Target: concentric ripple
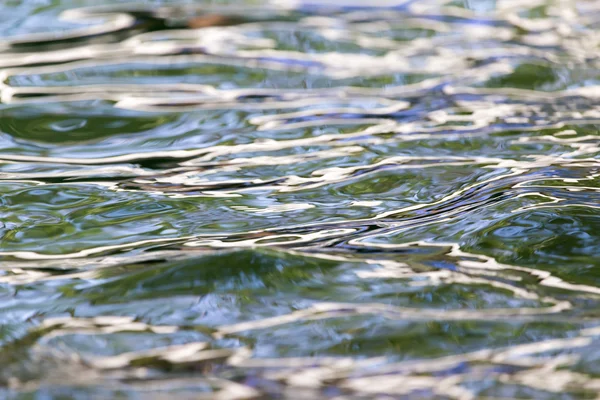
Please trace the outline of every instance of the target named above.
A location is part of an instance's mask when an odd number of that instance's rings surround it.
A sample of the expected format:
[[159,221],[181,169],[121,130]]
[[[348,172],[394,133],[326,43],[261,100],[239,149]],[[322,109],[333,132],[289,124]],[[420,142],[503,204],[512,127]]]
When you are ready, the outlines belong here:
[[600,125],[600,5],[594,0],[476,1],[272,1],[268,2],[150,1],[139,3],[62,0],[0,2],[0,41],[0,398],[33,398],[332,399],[403,398],[501,399],[512,398],[598,398],[600,326],[600,148],[598,132]]

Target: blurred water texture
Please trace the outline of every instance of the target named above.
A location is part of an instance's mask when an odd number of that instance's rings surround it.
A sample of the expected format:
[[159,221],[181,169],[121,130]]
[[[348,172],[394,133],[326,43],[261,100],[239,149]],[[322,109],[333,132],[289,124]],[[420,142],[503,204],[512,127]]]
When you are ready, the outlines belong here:
[[228,2],[47,0],[3,0],[0,11],[0,398],[23,399],[406,399],[577,399],[600,398],[600,141],[600,2],[593,0],[260,1]]

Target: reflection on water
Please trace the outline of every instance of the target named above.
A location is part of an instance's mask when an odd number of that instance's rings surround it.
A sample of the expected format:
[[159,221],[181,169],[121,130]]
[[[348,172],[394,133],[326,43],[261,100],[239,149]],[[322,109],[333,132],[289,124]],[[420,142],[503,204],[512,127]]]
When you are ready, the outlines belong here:
[[600,5],[595,0],[477,1],[282,1],[230,4],[154,1],[142,3],[27,0],[0,3],[0,77],[0,398],[149,398],[345,398],[593,398],[599,391],[600,333],[600,182],[598,131],[600,124]]

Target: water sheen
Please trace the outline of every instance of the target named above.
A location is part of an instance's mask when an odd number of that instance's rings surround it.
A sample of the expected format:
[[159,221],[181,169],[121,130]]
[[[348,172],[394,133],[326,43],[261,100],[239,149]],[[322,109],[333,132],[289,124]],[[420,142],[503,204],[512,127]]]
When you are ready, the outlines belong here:
[[0,1],[0,397],[19,399],[214,399],[516,398],[565,399],[594,398],[600,390],[600,146],[600,3],[594,0],[318,1],[224,3],[148,1],[142,4],[88,0]]

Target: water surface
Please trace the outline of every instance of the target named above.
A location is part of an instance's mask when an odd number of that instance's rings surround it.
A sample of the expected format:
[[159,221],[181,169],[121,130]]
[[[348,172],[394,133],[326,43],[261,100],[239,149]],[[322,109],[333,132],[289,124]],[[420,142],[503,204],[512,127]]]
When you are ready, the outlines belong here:
[[447,398],[451,399],[502,398],[588,399],[600,392],[600,211],[600,68],[600,5],[594,0],[476,1],[348,1],[144,2],[76,0],[5,1],[0,8],[0,397],[19,399],[157,398],[280,399]]

